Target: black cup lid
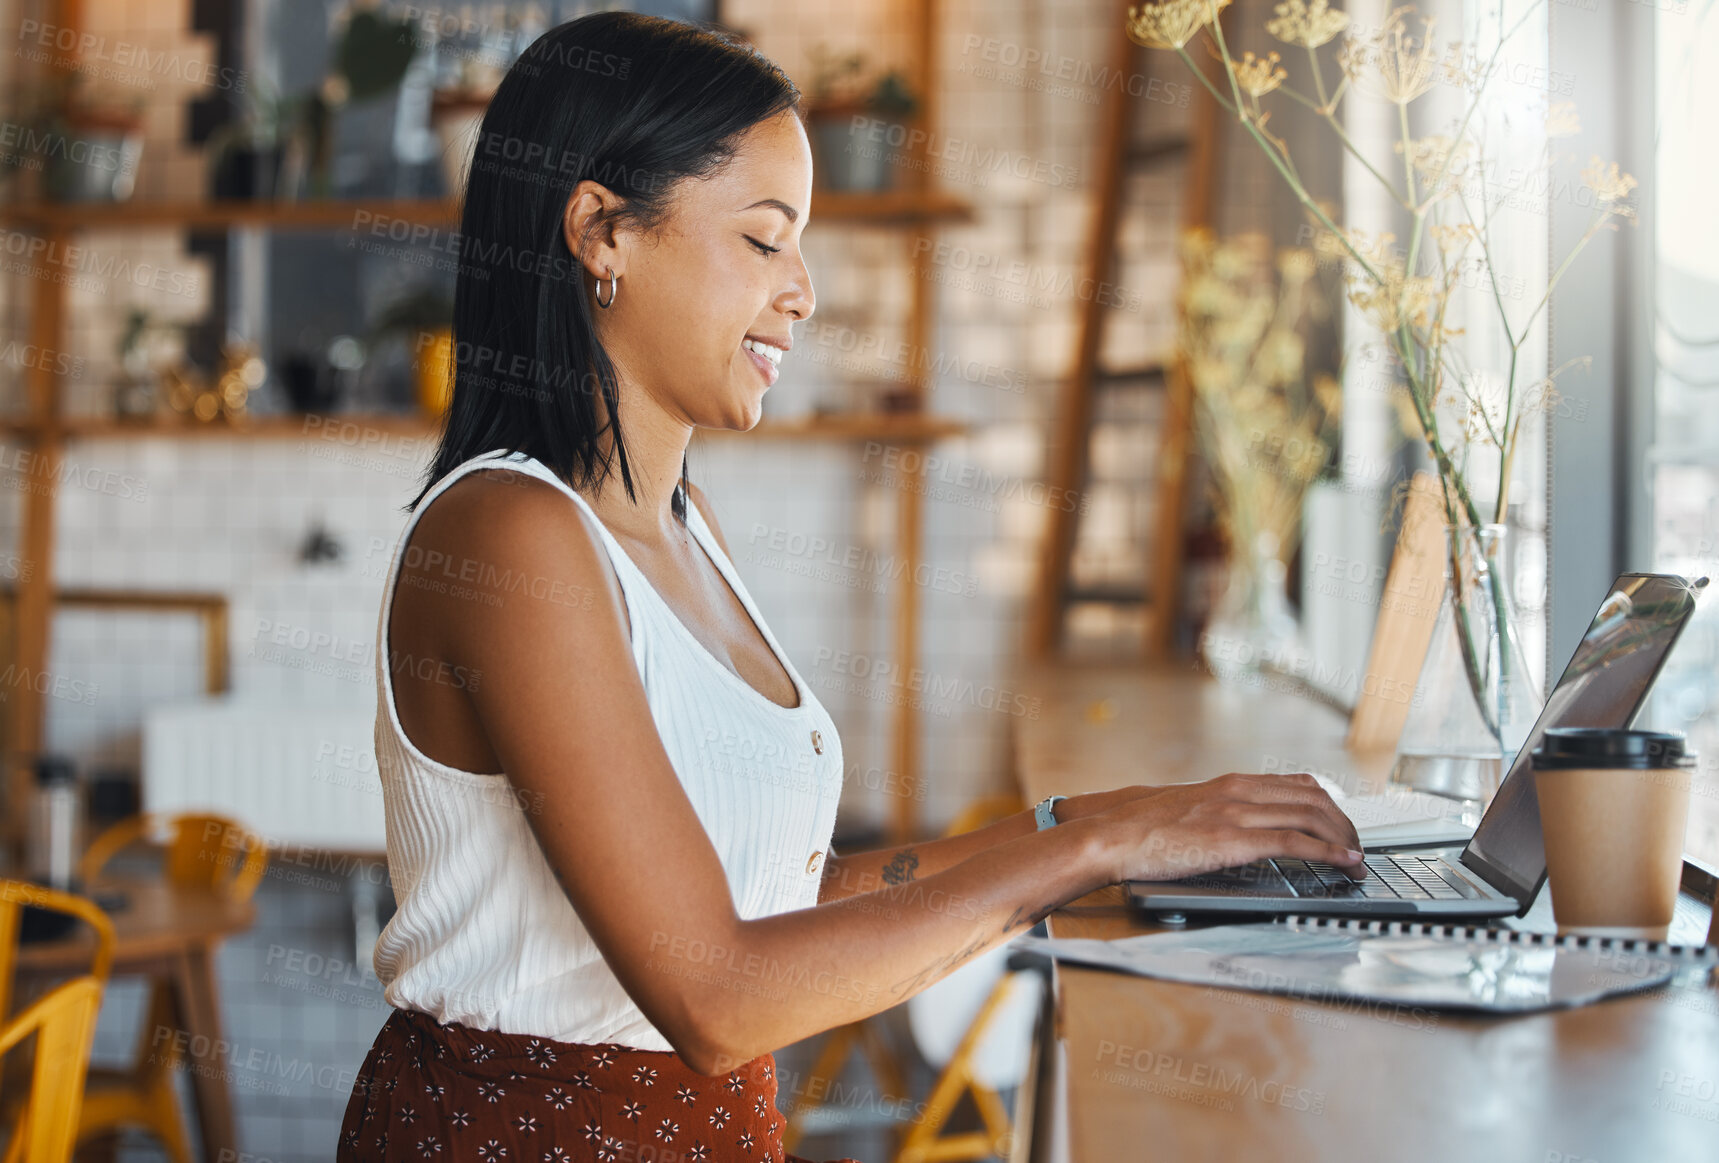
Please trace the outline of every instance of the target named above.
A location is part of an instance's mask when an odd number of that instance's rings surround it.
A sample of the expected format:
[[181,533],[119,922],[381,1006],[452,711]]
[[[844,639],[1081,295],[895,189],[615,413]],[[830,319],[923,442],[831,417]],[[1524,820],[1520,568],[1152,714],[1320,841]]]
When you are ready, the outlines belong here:
[[1686,750],[1685,736],[1677,733],[1598,728],[1551,728],[1546,731],[1540,745],[1532,754],[1534,769],[1540,770],[1595,768],[1635,769],[1639,770],[1689,767],[1695,765],[1696,755]]

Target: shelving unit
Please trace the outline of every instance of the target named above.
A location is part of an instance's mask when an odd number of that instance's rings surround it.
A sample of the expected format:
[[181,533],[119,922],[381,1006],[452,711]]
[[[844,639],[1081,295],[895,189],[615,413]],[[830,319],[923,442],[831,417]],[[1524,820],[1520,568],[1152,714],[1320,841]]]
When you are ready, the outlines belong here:
[[924,443],[962,434],[968,428],[963,422],[941,417],[909,413],[900,415],[884,414],[846,414],[814,415],[803,420],[777,421],[766,420],[746,433],[701,429],[701,435],[719,439],[739,437],[779,440],[816,440],[829,441],[888,440],[906,443]]
[[[25,490],[18,553],[34,566],[18,584],[15,602],[15,665],[23,675],[41,675],[47,668],[57,587],[53,569],[56,513],[55,488],[68,442],[109,439],[285,439],[314,437],[322,426],[310,427],[304,415],[258,415],[239,423],[137,423],[63,416],[52,368],[32,366],[25,371],[26,415],[0,419],[0,437],[26,444],[45,487]],[[338,230],[396,221],[453,229],[459,224],[459,204],[443,198],[291,201],[185,201],[102,204],[31,204],[0,206],[0,224],[35,234],[50,246],[64,247],[83,231],[163,229],[212,232],[235,228],[275,230]],[[923,229],[972,218],[970,204],[930,186],[928,165],[907,169],[904,188],[874,193],[815,191],[810,223]],[[899,413],[819,415],[793,421],[764,421],[748,435],[756,439],[841,442],[882,440],[919,446],[961,433],[962,425],[921,410],[929,385],[921,368],[906,385],[913,408]],[[7,752],[4,787],[5,820],[12,840],[19,840],[30,777],[29,760],[42,746],[46,716],[37,683],[23,682],[6,692]],[[64,283],[36,278],[31,295],[29,341],[44,350],[62,350],[68,304]],[[926,0],[914,9],[915,77],[923,99],[917,123],[920,129],[934,125],[936,3]],[[931,330],[932,286],[926,275],[923,248],[907,248],[912,274],[906,337],[915,350],[924,350]],[[897,496],[896,552],[914,568],[919,561],[924,491],[905,478]],[[904,704],[896,709],[891,750],[894,769],[910,784],[920,778],[918,713]],[[894,649],[900,663],[911,667],[919,645],[919,596],[914,586],[902,586],[895,595]],[[422,415],[333,413],[323,418],[395,434],[433,437],[438,422]],[[917,833],[916,800],[898,796],[890,825],[891,834],[905,839]],[[56,20],[61,28],[78,29],[81,5],[62,2]]]
[[[436,421],[419,413],[374,413],[284,414],[253,415],[240,422],[217,421],[202,424],[194,421],[127,422],[104,419],[52,419],[46,426],[32,420],[0,419],[0,435],[36,441],[52,438],[62,441],[86,439],[288,439],[316,435],[323,423],[354,424],[385,433],[428,437],[436,433]],[[319,422],[314,428],[308,422],[313,419]]]
[[[237,422],[168,421],[145,423],[104,420],[60,420],[47,429],[27,420],[0,420],[0,435],[39,441],[50,433],[62,441],[92,439],[235,439],[280,440],[318,436],[326,426],[339,424],[386,434],[428,438],[439,435],[439,420],[420,413],[384,412],[336,412],[324,414],[262,414]],[[888,440],[917,443],[959,435],[967,429],[963,423],[947,418],[908,413],[900,414],[877,413],[873,414],[820,414],[792,420],[764,420],[748,431],[700,430],[700,437],[819,441]]]
[[361,213],[418,224],[455,225],[458,219],[458,203],[440,199],[411,199],[353,200],[330,199],[295,201],[207,201],[76,204],[37,203],[0,208],[0,222],[47,231],[126,229],[161,227],[219,230],[235,227],[255,227],[269,229],[326,229],[352,226],[354,218]]
[[[48,231],[176,227],[192,230],[249,227],[279,230],[350,228],[361,213],[377,220],[452,227],[459,223],[459,203],[443,199],[328,199],[292,201],[205,201],[93,204],[63,204],[41,203],[0,207],[0,223]],[[866,193],[819,191],[813,195],[810,224],[913,225],[971,219],[972,207],[962,199],[932,191],[903,190]]]

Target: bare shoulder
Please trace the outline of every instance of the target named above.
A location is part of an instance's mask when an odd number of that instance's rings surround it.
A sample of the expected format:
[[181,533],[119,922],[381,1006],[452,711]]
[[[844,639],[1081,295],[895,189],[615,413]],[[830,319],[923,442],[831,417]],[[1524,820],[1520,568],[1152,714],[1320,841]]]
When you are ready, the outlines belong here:
[[555,486],[531,474],[499,469],[471,473],[450,486],[425,509],[410,540],[402,569],[434,579],[433,592],[472,599],[461,606],[475,611],[520,608],[508,599],[519,596],[547,599],[551,604],[589,610],[611,604],[617,611],[624,610],[622,593],[593,518]]
[[583,516],[582,510],[550,483],[530,473],[500,468],[471,472],[446,488],[424,512],[419,524],[421,529],[430,530],[441,526],[470,523],[474,520],[514,522],[566,521]]
[[729,547],[707,497],[697,486],[688,481],[685,486],[688,497],[697,508],[725,555],[732,557]]

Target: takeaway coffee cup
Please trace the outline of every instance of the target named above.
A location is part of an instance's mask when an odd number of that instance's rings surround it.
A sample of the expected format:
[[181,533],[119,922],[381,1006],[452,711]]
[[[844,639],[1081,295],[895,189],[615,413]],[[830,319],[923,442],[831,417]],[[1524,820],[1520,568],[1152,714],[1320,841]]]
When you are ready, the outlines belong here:
[[1560,934],[1664,940],[1673,916],[1681,878],[1683,847],[1695,757],[1680,734],[1592,728],[1550,728],[1532,757],[1555,917]]

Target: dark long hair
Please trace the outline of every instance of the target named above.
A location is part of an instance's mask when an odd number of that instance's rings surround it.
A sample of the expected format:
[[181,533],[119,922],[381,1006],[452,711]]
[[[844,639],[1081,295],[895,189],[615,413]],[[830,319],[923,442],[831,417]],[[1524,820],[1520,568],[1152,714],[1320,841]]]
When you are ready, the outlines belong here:
[[[710,175],[731,158],[736,139],[752,126],[798,106],[799,92],[780,68],[735,38],[685,23],[621,12],[603,12],[559,25],[536,40],[507,72],[482,119],[463,205],[454,314],[454,387],[445,429],[423,488],[407,508],[416,508],[433,484],[462,462],[493,449],[525,452],[577,487],[599,487],[617,470],[630,500],[636,497],[619,419],[616,371],[597,336],[583,268],[564,237],[562,213],[578,181],[593,179],[625,199],[623,209],[607,218],[649,230],[661,222],[677,182]],[[676,517],[685,521],[685,457],[672,504]]]

